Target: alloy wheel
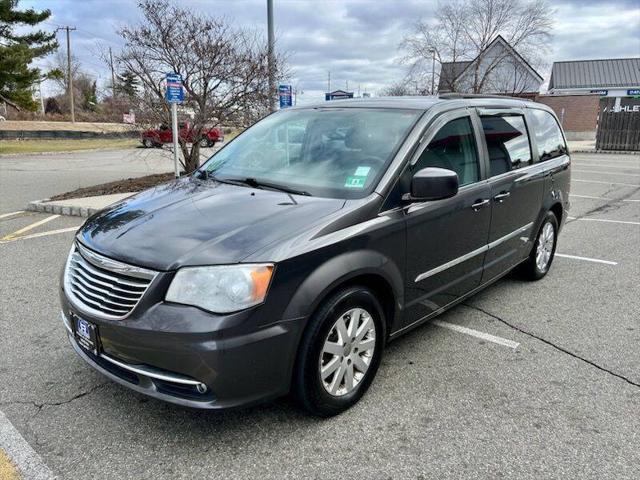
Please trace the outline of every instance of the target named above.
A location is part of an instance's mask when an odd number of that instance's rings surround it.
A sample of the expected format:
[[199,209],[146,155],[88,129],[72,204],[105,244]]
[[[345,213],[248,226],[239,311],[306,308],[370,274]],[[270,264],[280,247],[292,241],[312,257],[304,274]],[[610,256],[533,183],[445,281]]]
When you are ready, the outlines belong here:
[[539,236],[536,254],[536,263],[537,267],[541,272],[545,272],[547,270],[553,252],[555,241],[555,230],[553,225],[548,221],[543,227]]
[[320,357],[319,366],[319,372],[322,383],[326,391],[332,396],[342,396],[352,392],[363,379],[372,361],[376,343],[376,330],[375,323],[369,312],[361,308],[352,308],[339,317],[329,331],[324,343]]

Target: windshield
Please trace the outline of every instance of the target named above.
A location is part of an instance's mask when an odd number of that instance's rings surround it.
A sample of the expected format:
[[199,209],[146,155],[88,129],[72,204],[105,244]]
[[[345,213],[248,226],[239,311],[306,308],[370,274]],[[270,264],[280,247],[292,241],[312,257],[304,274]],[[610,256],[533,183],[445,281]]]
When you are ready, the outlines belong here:
[[359,198],[368,194],[385,171],[392,157],[420,115],[421,111],[405,110],[349,108],[322,108],[300,110],[282,111],[267,117],[250,128],[213,156],[200,169],[219,181],[237,181],[254,186],[265,184],[271,188],[278,186],[316,196],[339,198]]

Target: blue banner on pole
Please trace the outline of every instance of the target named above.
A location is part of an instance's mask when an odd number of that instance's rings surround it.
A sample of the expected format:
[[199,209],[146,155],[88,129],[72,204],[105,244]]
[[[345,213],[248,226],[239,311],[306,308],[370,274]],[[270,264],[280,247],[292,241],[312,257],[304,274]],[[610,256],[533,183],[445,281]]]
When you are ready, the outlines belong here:
[[278,89],[279,95],[279,104],[281,109],[284,108],[290,107],[293,105],[292,96],[292,89],[291,85],[279,85]]
[[182,84],[182,79],[180,74],[174,73],[166,73],[166,87],[165,98],[168,103],[182,103],[184,100],[184,94]]

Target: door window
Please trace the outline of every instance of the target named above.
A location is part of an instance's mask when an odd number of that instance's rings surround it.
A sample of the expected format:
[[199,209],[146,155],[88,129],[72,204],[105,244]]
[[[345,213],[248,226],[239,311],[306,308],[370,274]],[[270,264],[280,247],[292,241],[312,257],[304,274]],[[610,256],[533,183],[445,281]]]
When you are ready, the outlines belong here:
[[476,182],[479,178],[479,169],[478,156],[471,122],[469,117],[463,117],[451,121],[441,128],[420,156],[413,168],[413,172],[429,167],[438,167],[448,169],[457,173],[460,186]]
[[537,145],[539,161],[543,161],[557,157],[566,154],[566,147],[564,139],[558,123],[551,113],[538,109],[530,109],[533,128]]
[[481,119],[488,150],[490,165],[490,175],[494,176],[526,166],[531,164],[531,151],[525,122],[523,115],[511,115],[507,116],[482,116]]

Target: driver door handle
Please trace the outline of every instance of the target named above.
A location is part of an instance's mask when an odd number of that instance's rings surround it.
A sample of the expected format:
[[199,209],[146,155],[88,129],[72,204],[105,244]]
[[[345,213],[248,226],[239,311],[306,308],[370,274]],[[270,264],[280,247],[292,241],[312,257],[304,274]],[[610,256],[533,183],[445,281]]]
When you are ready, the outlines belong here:
[[510,196],[510,192],[502,191],[504,192],[502,192],[498,194],[493,197],[495,201],[501,202]]
[[476,202],[470,206],[475,211],[477,211],[486,206],[490,203],[490,200],[488,199],[484,199],[480,200],[476,200]]

